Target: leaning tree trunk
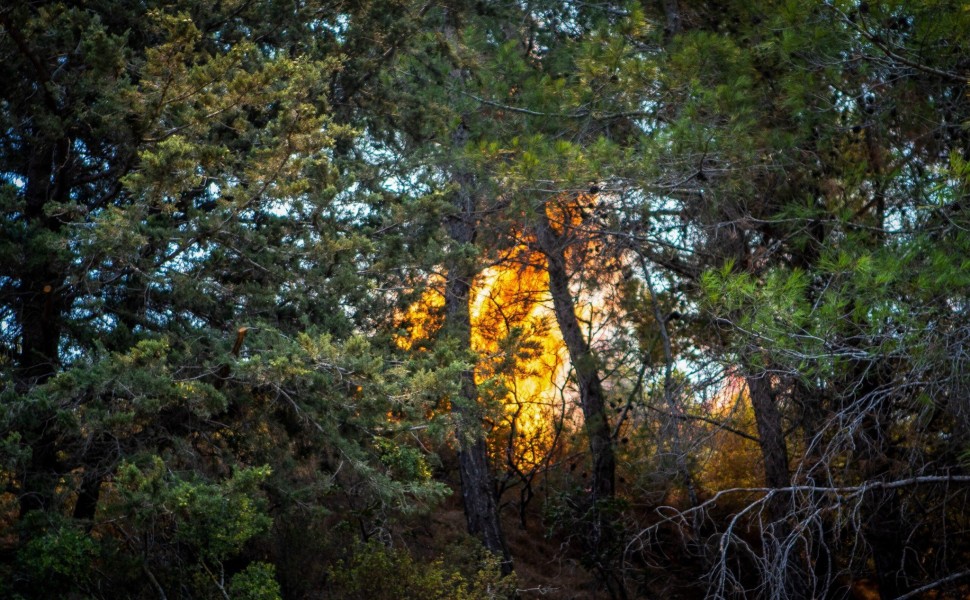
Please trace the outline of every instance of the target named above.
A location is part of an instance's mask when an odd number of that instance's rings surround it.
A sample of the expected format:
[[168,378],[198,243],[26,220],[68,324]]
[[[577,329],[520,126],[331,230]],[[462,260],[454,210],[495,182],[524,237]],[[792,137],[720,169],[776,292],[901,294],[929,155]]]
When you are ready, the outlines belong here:
[[550,292],[553,300],[554,312],[575,373],[580,394],[580,402],[590,446],[592,461],[592,496],[594,501],[613,497],[615,490],[615,473],[616,463],[612,437],[605,407],[605,399],[601,380],[595,357],[582,331],[577,317],[569,283],[569,273],[566,265],[564,236],[556,233],[552,228],[544,209],[540,209],[537,231],[537,241],[540,249],[546,258]]
[[[487,450],[482,426],[483,418],[478,402],[478,397],[473,370],[467,369],[461,373],[460,396],[452,399],[451,410],[455,417],[461,486],[468,531],[480,539],[488,550],[503,558],[502,571],[507,574],[512,571],[512,563],[501,529],[494,484],[488,467]],[[460,169],[453,177],[457,188],[453,197],[454,214],[449,217],[446,223],[447,232],[454,246],[451,258],[447,262],[447,272],[445,288],[445,315],[444,332],[455,340],[462,349],[471,350],[470,288],[476,273],[476,267],[464,253],[466,247],[474,242],[476,230],[476,201],[473,175]],[[463,146],[467,137],[467,129],[462,125],[456,130],[453,141],[457,150]]]
[[567,235],[554,232],[544,208],[540,208],[536,232],[536,242],[545,259],[555,316],[575,374],[580,394],[580,402],[589,443],[592,463],[592,477],[589,500],[592,529],[586,542],[590,556],[594,557],[594,567],[612,597],[624,599],[627,595],[622,579],[617,576],[615,563],[617,548],[610,515],[600,502],[614,498],[616,462],[612,434],[606,410],[603,387],[596,359],[581,329],[570,287],[570,278],[566,258]]

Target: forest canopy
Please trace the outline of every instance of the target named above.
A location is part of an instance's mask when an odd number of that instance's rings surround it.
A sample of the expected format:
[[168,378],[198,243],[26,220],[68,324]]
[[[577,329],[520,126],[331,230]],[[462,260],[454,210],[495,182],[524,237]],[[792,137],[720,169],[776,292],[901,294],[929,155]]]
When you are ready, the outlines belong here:
[[964,598],[970,596],[970,11],[960,0],[644,0],[629,2],[558,0],[142,0],[24,1],[0,5],[0,451],[0,596],[13,599],[632,598]]

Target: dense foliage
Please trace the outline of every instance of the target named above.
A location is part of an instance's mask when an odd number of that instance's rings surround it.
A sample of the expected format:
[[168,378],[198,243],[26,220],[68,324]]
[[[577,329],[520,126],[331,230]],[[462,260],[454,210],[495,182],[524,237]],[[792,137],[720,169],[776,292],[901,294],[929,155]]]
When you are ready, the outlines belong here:
[[[489,598],[523,596],[844,598],[869,592],[883,598],[964,597],[970,592],[967,504],[970,479],[970,10],[957,0],[834,0],[585,2],[540,0],[518,2],[91,0],[14,2],[0,7],[0,496],[0,596],[15,598]],[[570,579],[548,575],[550,561],[576,566]],[[439,517],[461,504],[464,524]]]

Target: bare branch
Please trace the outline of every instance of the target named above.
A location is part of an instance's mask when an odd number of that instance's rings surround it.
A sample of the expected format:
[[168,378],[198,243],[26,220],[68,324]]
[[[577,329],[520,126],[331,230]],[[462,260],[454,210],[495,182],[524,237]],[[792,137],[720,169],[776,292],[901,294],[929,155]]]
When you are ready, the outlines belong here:
[[898,597],[894,600],[907,600],[918,596],[925,592],[932,590],[945,584],[970,575],[970,569],[955,573],[920,587]]

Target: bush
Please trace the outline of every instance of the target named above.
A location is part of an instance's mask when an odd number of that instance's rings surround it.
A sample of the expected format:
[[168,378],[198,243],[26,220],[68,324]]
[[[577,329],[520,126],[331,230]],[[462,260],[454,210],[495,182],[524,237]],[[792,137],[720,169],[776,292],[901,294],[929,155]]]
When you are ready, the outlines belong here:
[[446,565],[442,559],[427,563],[419,562],[405,550],[386,547],[375,540],[357,547],[352,557],[329,570],[329,597],[350,600],[397,600],[411,598],[425,600],[489,600],[512,597],[515,590],[515,576],[502,577],[499,558],[481,549],[477,553],[474,572],[463,573],[455,567],[464,557],[449,557],[450,564]]
[[254,562],[246,567],[243,571],[233,576],[229,586],[232,598],[236,600],[281,600],[281,592],[280,587],[275,577],[275,567],[271,564],[260,562]]
[[21,570],[21,575],[26,578],[29,589],[39,597],[44,596],[52,597],[85,588],[91,581],[93,564],[99,553],[98,542],[81,530],[66,523],[56,523],[41,534],[28,541],[18,552],[18,560]]

